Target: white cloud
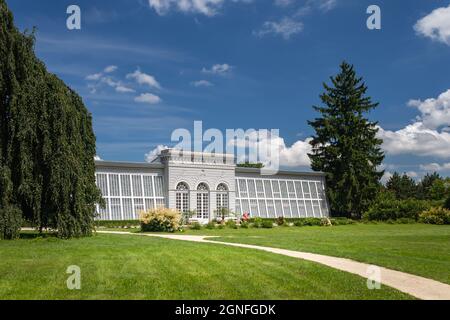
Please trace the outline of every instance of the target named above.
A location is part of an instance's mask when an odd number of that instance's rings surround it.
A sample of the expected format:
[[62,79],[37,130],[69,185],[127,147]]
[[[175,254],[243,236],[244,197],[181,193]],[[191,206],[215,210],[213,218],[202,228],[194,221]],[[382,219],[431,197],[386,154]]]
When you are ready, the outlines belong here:
[[[291,146],[286,145],[285,140],[281,137],[272,135],[266,130],[260,130],[258,131],[254,131],[246,136],[244,139],[237,139],[231,142],[231,146],[235,146],[243,148],[248,148],[252,154],[258,154],[256,150],[277,150],[278,152],[280,166],[293,167],[301,167],[303,166],[310,167],[310,160],[307,153],[311,153],[312,149],[310,144],[311,138],[308,138],[304,140],[300,140],[296,142]],[[263,157],[257,161],[267,164],[271,162],[271,159],[263,154],[258,155]],[[245,161],[247,159],[237,159],[241,162]],[[272,159],[273,162],[276,159]]]
[[118,68],[117,66],[113,65],[109,66],[107,66],[104,70],[105,73],[111,73],[117,70]]
[[131,93],[135,92],[135,90],[131,88],[121,85],[118,85],[115,89],[117,92],[122,93]]
[[383,148],[387,153],[392,155],[409,154],[420,156],[431,156],[445,159],[450,157],[450,132],[448,132],[448,126],[450,126],[450,89],[435,99],[431,98],[423,101],[419,100],[410,100],[407,105],[415,107],[419,110],[420,114],[414,122],[406,127],[396,131],[385,130],[381,128],[378,135],[384,141]]
[[421,116],[419,118],[427,128],[434,129],[440,128],[442,126],[450,126],[450,89],[445,92],[439,95],[438,99],[430,98],[423,101],[419,100],[410,100],[408,103],[409,106],[415,107],[421,112]]
[[145,161],[149,163],[150,163],[155,160],[160,153],[164,150],[169,149],[169,147],[164,145],[158,145],[156,148],[149,152],[150,153],[145,154]]
[[436,172],[450,170],[450,163],[445,163],[441,164],[435,163],[431,163],[427,164],[424,164],[420,165],[421,170],[427,171],[431,171]]
[[329,11],[335,8],[337,4],[337,0],[312,0],[316,2],[317,2],[318,7],[323,11]]
[[142,72],[138,69],[133,73],[127,75],[126,78],[129,79],[134,79],[135,81],[141,85],[147,85],[152,88],[161,89],[161,87],[158,81],[151,75]]
[[214,84],[206,80],[197,80],[199,81],[195,81],[191,83],[194,87],[210,87],[214,85]]
[[86,76],[86,80],[91,81],[97,81],[101,79],[103,75],[102,73],[95,73],[97,74],[93,74]]
[[214,64],[210,69],[204,68],[202,70],[203,73],[219,75],[226,75],[230,74],[234,67],[233,67],[228,64]]
[[381,179],[381,183],[385,185],[390,179],[393,175],[391,172],[387,171],[386,170],[382,178]]
[[293,19],[288,17],[283,17],[279,22],[271,21],[265,21],[261,29],[252,33],[260,38],[267,35],[280,35],[286,40],[290,39],[290,37],[303,31],[304,26],[302,22]]
[[378,135],[379,138],[384,139],[383,148],[387,153],[391,155],[410,154],[420,156],[433,156],[441,158],[450,158],[450,133],[426,128],[422,122],[416,122],[396,131],[391,131],[380,128]]
[[[148,0],[150,7],[154,9],[159,15],[165,15],[173,9],[185,13],[202,14],[208,16],[213,16],[217,14],[219,10],[226,1],[224,0]],[[250,3],[254,0],[232,0],[229,2],[242,3]]]
[[436,9],[426,16],[417,22],[414,27],[415,31],[420,35],[430,38],[433,40],[438,41],[450,45],[450,5],[447,7],[443,7]]
[[144,93],[137,97],[134,98],[135,102],[142,103],[153,104],[157,104],[161,102],[162,101],[161,98],[153,94],[149,93]]
[[94,158],[95,161],[103,161],[97,154]]

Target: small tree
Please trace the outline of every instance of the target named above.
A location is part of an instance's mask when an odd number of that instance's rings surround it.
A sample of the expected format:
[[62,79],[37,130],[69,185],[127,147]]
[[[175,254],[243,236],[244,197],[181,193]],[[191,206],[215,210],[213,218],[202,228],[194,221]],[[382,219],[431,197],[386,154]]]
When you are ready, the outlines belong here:
[[396,171],[389,180],[386,185],[387,190],[393,192],[396,198],[401,200],[404,199],[414,198],[417,193],[417,186],[414,180],[406,174],[403,174],[401,177]]

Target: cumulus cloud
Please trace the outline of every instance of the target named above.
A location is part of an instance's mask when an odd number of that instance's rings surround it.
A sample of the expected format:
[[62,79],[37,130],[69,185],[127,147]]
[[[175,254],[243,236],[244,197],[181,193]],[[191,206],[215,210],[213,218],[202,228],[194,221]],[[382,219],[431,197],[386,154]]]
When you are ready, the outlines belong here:
[[234,68],[230,65],[225,63],[226,64],[216,64],[214,65],[210,68],[209,69],[205,68],[202,69],[202,72],[208,74],[221,75],[223,75],[221,76],[230,74],[233,69]]
[[414,28],[417,34],[430,38],[430,39],[450,45],[450,5],[447,7],[443,7],[436,9],[426,16],[421,19],[415,24]]
[[388,154],[392,155],[411,154],[421,156],[432,156],[442,158],[450,158],[450,133],[443,131],[439,131],[427,128],[422,122],[416,122],[396,131],[385,130],[380,128],[378,135],[379,138],[383,139],[383,148]]
[[147,85],[152,88],[161,89],[161,86],[154,76],[141,72],[139,69],[132,73],[128,74],[126,77],[127,79],[131,79],[135,80],[138,84],[143,85]]
[[91,81],[97,81],[101,79],[103,75],[102,73],[94,73],[96,74],[91,74],[87,76],[86,75],[86,80]]
[[268,35],[278,35],[282,37],[282,38],[286,40],[290,39],[293,35],[297,34],[303,31],[304,26],[302,22],[293,19],[288,17],[284,17],[279,21],[265,21],[261,29],[253,32],[254,35],[261,37]]
[[210,87],[214,85],[214,84],[206,80],[197,80],[199,81],[195,81],[191,83],[194,87]]
[[[267,164],[277,160],[275,158],[271,157],[263,152],[258,152],[258,150],[275,150],[278,154],[279,162],[280,166],[291,167],[310,167],[310,160],[307,153],[311,153],[312,149],[310,144],[311,138],[308,138],[304,140],[299,140],[289,147],[283,138],[277,135],[272,135],[268,130],[254,130],[246,134],[245,137],[240,137],[234,141],[227,141],[232,146],[233,146],[247,149],[249,153],[257,154],[259,157],[258,161]],[[239,155],[244,158],[238,159],[239,163],[246,161],[245,155]]]
[[409,106],[417,108],[420,111],[421,115],[419,118],[427,128],[436,129],[441,127],[450,125],[450,89],[445,92],[439,95],[438,98],[430,98],[423,101],[419,100],[410,100],[408,103]]
[[163,150],[169,149],[169,147],[164,145],[158,145],[156,148],[146,154],[145,155],[145,161],[149,163],[153,162],[157,157]]
[[149,93],[144,93],[134,98],[135,102],[142,103],[153,104],[157,104],[161,102],[162,101],[161,98],[156,95]]

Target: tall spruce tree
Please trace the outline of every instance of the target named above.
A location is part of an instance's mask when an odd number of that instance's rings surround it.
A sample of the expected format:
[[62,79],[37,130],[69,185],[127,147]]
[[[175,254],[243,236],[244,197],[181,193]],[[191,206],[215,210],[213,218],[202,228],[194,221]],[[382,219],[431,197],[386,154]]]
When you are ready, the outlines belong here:
[[[0,212],[22,212],[23,217],[40,229],[47,228],[57,229],[59,237],[66,238],[90,235],[93,227],[95,207],[95,202],[101,201],[99,191],[95,184],[95,168],[94,157],[96,153],[95,138],[92,127],[92,120],[80,97],[53,74],[47,72],[45,65],[34,55],[34,33],[24,35],[14,26],[13,17],[4,0],[0,0],[0,162]],[[0,217],[1,221],[9,221]]]
[[378,131],[376,122],[372,122],[365,117],[366,113],[377,107],[378,103],[373,103],[370,97],[366,96],[367,87],[361,78],[357,77],[352,65],[345,62],[340,65],[341,71],[337,76],[331,78],[332,87],[324,83],[325,92],[320,96],[324,106],[313,106],[322,116],[308,123],[314,128],[316,133],[311,142],[312,152],[309,156],[312,163],[312,170],[326,172],[327,189],[333,215],[360,217],[376,196],[380,186],[379,181],[385,172],[377,170],[384,158],[384,154],[381,148],[382,141],[376,137]]
[[394,194],[397,199],[402,200],[416,197],[417,190],[417,186],[414,180],[406,174],[401,175],[395,172],[386,184],[386,189]]

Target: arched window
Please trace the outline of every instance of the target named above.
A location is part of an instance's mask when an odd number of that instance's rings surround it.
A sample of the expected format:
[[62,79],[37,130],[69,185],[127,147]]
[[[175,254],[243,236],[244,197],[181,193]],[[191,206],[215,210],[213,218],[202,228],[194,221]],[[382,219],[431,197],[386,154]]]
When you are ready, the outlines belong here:
[[177,185],[176,192],[176,208],[179,212],[184,213],[189,211],[189,188],[187,184],[183,182],[182,182]]
[[225,184],[221,183],[223,184],[219,184],[217,188],[216,199],[216,207],[218,214],[221,210],[222,209],[229,209],[229,199],[228,188]]
[[197,188],[197,218],[202,219],[208,219],[209,217],[209,187],[204,183],[200,183]]

